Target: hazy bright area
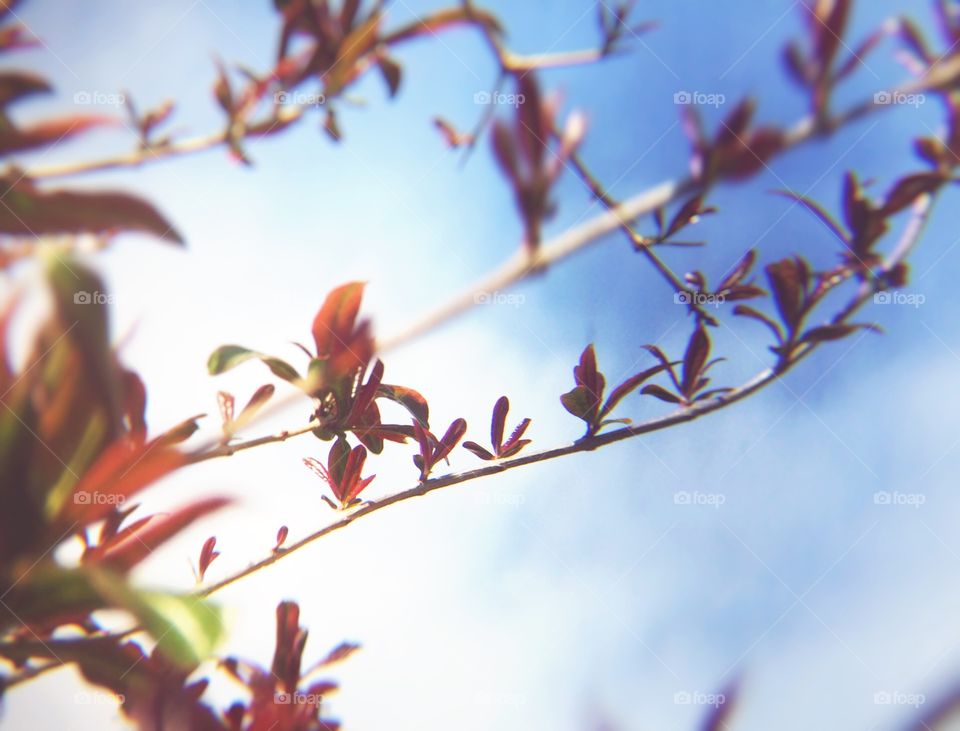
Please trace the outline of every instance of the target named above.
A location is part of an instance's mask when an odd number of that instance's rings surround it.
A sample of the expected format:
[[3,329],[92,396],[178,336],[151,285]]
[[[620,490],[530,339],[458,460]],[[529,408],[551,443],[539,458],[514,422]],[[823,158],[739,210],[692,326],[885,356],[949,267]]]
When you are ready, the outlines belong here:
[[[606,719],[612,729],[694,730],[711,709],[710,696],[742,682],[734,729],[892,729],[960,680],[960,537],[958,521],[960,306],[954,292],[959,243],[950,189],[912,261],[911,305],[872,306],[861,318],[881,324],[886,334],[863,332],[821,350],[784,379],[742,403],[697,422],[605,448],[475,481],[392,507],[340,531],[219,594],[231,627],[223,652],[269,662],[277,601],[296,598],[310,634],[306,657],[319,657],[344,639],[364,648],[332,673],[343,685],[329,707],[348,729],[363,731],[517,730],[584,731]],[[474,97],[492,86],[497,72],[478,34],[466,30],[411,44],[396,55],[405,68],[401,92],[388,102],[380,78],[367,78],[352,94],[366,103],[340,109],[343,143],[330,143],[317,116],[285,134],[249,145],[253,168],[243,168],[220,151],[86,177],[83,184],[138,190],[169,216],[188,241],[183,251],[134,234],[90,258],[106,276],[123,356],[149,386],[148,423],[159,430],[199,412],[215,415],[218,388],[245,395],[271,378],[259,363],[213,379],[204,365],[214,347],[232,342],[297,359],[291,341],[306,341],[315,311],[330,288],[355,278],[369,282],[363,306],[380,336],[396,332],[514,254],[523,231],[485,137],[469,160],[446,147],[430,121],[437,113],[467,129],[483,111]],[[645,342],[682,352],[692,325],[686,310],[643,258],[615,233],[600,244],[384,357],[388,380],[417,388],[428,397],[437,426],[463,415],[482,442],[496,398],[510,396],[512,422],[529,415],[534,448],[568,443],[583,429],[559,404],[582,348],[592,341],[611,382],[649,363]],[[661,24],[602,65],[545,72],[540,80],[590,119],[582,154],[619,199],[687,172],[688,150],[673,95],[683,92],[717,95],[702,111],[712,126],[745,94],[757,96],[761,120],[788,126],[806,112],[802,95],[787,81],[780,59],[783,44],[801,31],[798,3],[781,0],[642,0],[636,17]],[[55,80],[58,94],[22,108],[27,115],[74,110],[75,94],[127,94],[142,106],[177,99],[173,128],[200,134],[223,124],[211,94],[215,57],[267,69],[276,54],[276,15],[267,0],[30,1],[20,16],[46,44],[16,59]],[[831,139],[785,155],[747,183],[720,186],[709,200],[721,210],[696,226],[707,248],[666,252],[676,271],[722,272],[754,245],[765,263],[797,250],[822,266],[834,262],[835,242],[816,217],[768,190],[794,188],[836,209],[846,169],[886,187],[898,174],[918,167],[908,139],[942,125],[942,108],[932,100],[861,120]],[[269,552],[280,524],[295,538],[331,519],[320,481],[302,465],[303,456],[326,457],[327,445],[307,437],[203,464],[146,492],[143,505],[157,511],[201,494],[235,494],[238,504],[192,527],[137,569],[139,583],[190,590],[198,548],[213,533],[222,554],[207,574],[214,581]],[[8,694],[0,724],[8,729],[101,729],[124,726],[114,705],[88,693],[74,671],[58,671]],[[597,41],[593,0],[488,0],[520,52],[587,48]],[[770,364],[769,333],[752,321],[737,321],[714,332],[716,385],[735,385]],[[563,176],[547,238],[602,212],[574,175]],[[907,12],[927,28],[932,20],[927,3],[875,0],[857,3],[852,36],[861,37],[891,15]],[[375,463],[371,499],[416,484],[408,451],[388,449]],[[130,148],[130,135],[111,129],[27,161],[79,160]],[[838,97],[855,102],[902,74],[887,44]],[[306,424],[311,406],[305,401],[259,425],[248,436]],[[438,5],[433,0],[395,0],[389,8],[397,24]],[[666,404],[632,395],[621,411],[638,420],[666,411]],[[458,447],[451,468],[472,468],[478,461]],[[212,696],[227,702],[237,688],[217,681]]]

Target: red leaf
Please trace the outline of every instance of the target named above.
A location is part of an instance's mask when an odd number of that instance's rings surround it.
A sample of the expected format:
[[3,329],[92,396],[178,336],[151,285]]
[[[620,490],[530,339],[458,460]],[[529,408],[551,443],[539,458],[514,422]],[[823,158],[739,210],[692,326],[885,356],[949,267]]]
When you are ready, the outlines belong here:
[[40,93],[50,93],[52,88],[46,79],[38,75],[28,72],[12,70],[0,72],[0,107],[4,107],[24,97]]
[[521,177],[516,147],[509,127],[498,119],[493,126],[491,141],[495,158],[506,176],[511,182],[516,190],[520,185]]
[[491,423],[491,443],[495,452],[499,452],[502,445],[503,436],[506,418],[509,410],[509,399],[505,396],[501,396],[494,406]]
[[806,87],[810,85],[811,79],[811,74],[803,55],[796,43],[790,42],[784,49],[782,58],[788,73],[793,80],[802,87]]
[[609,396],[600,413],[599,418],[602,419],[613,411],[622,399],[637,389],[640,385],[653,376],[663,371],[667,366],[660,364],[636,374],[626,380],[614,389]]
[[511,443],[502,450],[499,456],[500,459],[512,457],[517,454],[526,446],[532,442],[532,440],[526,439],[520,439],[515,442]]
[[202,582],[206,572],[210,565],[221,553],[215,551],[216,540],[216,536],[211,536],[204,544],[201,551],[199,562],[199,578]]
[[131,445],[128,440],[121,439],[108,446],[79,480],[63,510],[64,519],[86,525],[105,516],[112,508],[164,476],[181,467],[185,461],[185,455],[174,449],[164,446],[155,446],[151,443]]
[[328,653],[328,655],[319,661],[311,668],[311,672],[344,661],[361,648],[357,643],[343,642]]
[[849,16],[851,0],[817,0],[811,11],[813,36],[815,40],[814,53],[821,67],[825,69],[830,66],[841,44]]
[[734,286],[740,284],[752,269],[756,258],[756,250],[750,249],[735,266],[733,270],[726,276],[717,287],[717,292],[722,292],[729,289]]
[[[517,426],[503,445],[503,450],[507,450],[513,448],[527,430],[531,422],[531,418],[524,418]],[[522,440],[526,443],[530,443],[530,440]]]
[[749,317],[765,324],[774,334],[780,344],[784,343],[784,335],[780,326],[769,317],[753,308],[745,305],[737,305],[733,311],[734,315]]
[[446,144],[451,148],[456,149],[462,146],[468,146],[473,144],[475,138],[472,134],[460,132],[448,121],[440,117],[435,117],[433,121],[434,125],[440,132]]
[[281,526],[277,533],[276,542],[273,551],[279,551],[282,547],[286,540],[288,536],[288,529],[286,525]]
[[688,225],[695,222],[695,220],[698,216],[714,212],[715,208],[703,207],[704,194],[698,194],[686,201],[672,219],[666,231],[662,234],[662,238],[667,239]]
[[579,365],[574,368],[574,376],[577,384],[586,387],[597,404],[599,404],[605,388],[605,380],[602,374],[598,371],[595,352],[592,343],[582,352]]
[[391,97],[396,95],[400,87],[402,76],[402,69],[396,62],[386,57],[381,57],[378,61],[378,66],[387,85]]
[[773,193],[779,195],[800,203],[830,229],[833,234],[842,242],[849,243],[850,238],[848,233],[842,229],[839,223],[817,203],[806,197],[787,190],[778,190]]
[[0,51],[7,51],[35,47],[39,45],[39,40],[29,34],[26,28],[18,24],[13,24],[0,28]]
[[235,400],[233,396],[227,392],[223,391],[218,391],[217,396],[218,406],[220,415],[224,430],[228,430],[233,423],[234,419],[234,414]]
[[155,447],[169,447],[184,442],[199,429],[198,419],[207,415],[200,414],[189,418],[181,422],[152,440],[149,444]]
[[798,258],[787,258],[767,266],[766,270],[773,292],[775,303],[783,321],[787,325],[789,332],[795,331],[802,318],[805,305],[805,295],[809,275],[805,264]]
[[744,98],[733,110],[722,123],[715,140],[716,146],[735,145],[745,137],[756,108],[755,102],[749,98]]
[[288,693],[295,692],[299,683],[302,655],[308,634],[299,624],[299,607],[295,602],[285,601],[279,604],[277,608],[277,630],[275,651],[271,669],[272,673],[282,685],[284,691]]
[[735,681],[726,687],[717,697],[719,701],[708,714],[701,727],[705,731],[725,731],[732,727],[731,718],[734,712],[738,693],[738,683]]
[[272,384],[265,384],[256,390],[242,410],[236,420],[236,426],[248,423],[259,411],[273,395],[276,387]]
[[101,115],[78,115],[74,116],[42,121],[25,126],[15,126],[9,123],[0,126],[0,155],[35,149],[57,144],[92,128],[115,125],[119,122],[114,118]]
[[329,294],[314,320],[312,330],[317,350],[317,358],[326,361],[324,372],[326,382],[317,385],[321,387],[329,387],[344,378],[353,379],[357,370],[362,370],[373,356],[374,346],[368,321],[356,322],[364,287],[363,283],[355,282],[338,287]]
[[856,324],[838,323],[814,327],[809,330],[802,336],[801,341],[814,343],[838,340],[844,338],[857,331],[863,329],[878,331],[877,326],[866,324]]
[[[209,498],[192,503],[169,514],[156,514],[137,522],[133,530],[120,532],[115,539],[104,545],[95,547],[83,558],[87,562],[95,562],[120,572],[127,572],[147,557],[165,542],[200,518],[231,503],[231,500],[224,498]],[[204,566],[204,556],[207,549],[206,543],[201,556],[201,578],[212,557]],[[210,551],[214,550],[211,544]]]
[[[123,415],[131,435],[136,440],[141,442],[146,438],[147,428],[145,417],[146,402],[147,396],[145,386],[142,380],[135,372],[126,369],[122,374],[122,403]],[[0,383],[4,382],[0,376]]]
[[60,190],[42,191],[27,179],[20,179],[9,174],[0,181],[0,197],[4,201],[0,208],[0,232],[21,236],[38,236],[47,234],[108,233],[118,231],[134,231],[150,233],[173,243],[182,244],[183,239],[152,205],[139,198],[123,193]]
[[704,326],[700,323],[691,336],[684,357],[681,386],[683,394],[688,398],[692,396],[696,385],[703,370],[710,352],[710,340]]
[[520,144],[520,149],[530,169],[535,170],[540,168],[547,150],[547,143],[551,133],[549,118],[544,108],[539,86],[533,73],[524,73],[518,80],[518,103],[516,122],[516,138]]
[[664,388],[658,385],[652,384],[644,387],[641,391],[641,395],[650,395],[667,402],[677,404],[681,403],[681,399]]
[[329,293],[314,319],[312,331],[316,347],[317,358],[329,358],[335,349],[344,347],[352,338],[363,294],[364,284],[359,282],[353,282],[338,287]]
[[723,156],[720,172],[723,176],[735,180],[746,178],[754,174],[766,166],[766,162],[784,148],[785,142],[784,132],[774,128],[765,127],[756,129],[740,146],[734,148],[731,154]]
[[935,191],[945,182],[943,177],[937,173],[918,173],[900,178],[888,194],[880,213],[885,216],[890,216],[911,205],[921,195]]
[[465,433],[467,428],[467,422],[462,418],[458,418],[451,423],[443,437],[440,439],[440,443],[434,455],[434,463],[438,462],[449,454],[459,442]]
[[485,448],[472,441],[466,441],[461,446],[471,452],[482,460],[489,461],[496,459],[495,455],[486,450]]
[[852,172],[847,172],[845,176],[842,196],[844,209],[844,217],[848,227],[855,235],[864,233],[868,226],[872,208],[863,195],[856,175]]

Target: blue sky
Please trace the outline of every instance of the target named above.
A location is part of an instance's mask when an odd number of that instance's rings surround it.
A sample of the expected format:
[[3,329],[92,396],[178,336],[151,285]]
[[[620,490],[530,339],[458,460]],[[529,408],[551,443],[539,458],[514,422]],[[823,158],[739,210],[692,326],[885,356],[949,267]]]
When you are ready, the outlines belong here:
[[[889,729],[913,709],[878,703],[876,694],[924,694],[929,703],[960,674],[957,573],[957,365],[960,343],[951,279],[958,257],[949,190],[913,261],[913,291],[926,297],[922,307],[875,307],[864,316],[885,326],[886,336],[860,335],[824,349],[789,376],[748,401],[696,424],[464,486],[387,510],[279,563],[220,596],[232,625],[226,652],[268,661],[276,601],[297,598],[316,658],[345,638],[365,647],[337,672],[344,689],[332,706],[351,729],[585,729],[600,715],[623,729],[692,729],[708,708],[675,701],[718,691],[738,676],[744,687],[735,729]],[[429,121],[437,113],[466,128],[479,114],[472,95],[493,83],[494,68],[477,37],[462,31],[403,49],[404,84],[397,101],[387,102],[378,78],[357,88],[367,105],[342,110],[345,144],[332,146],[313,119],[282,136],[250,147],[256,167],[242,170],[219,152],[89,178],[84,185],[130,187],[154,199],[187,237],[186,252],[129,235],[95,259],[114,294],[117,337],[137,326],[124,354],[149,384],[149,424],[158,430],[200,411],[215,413],[218,388],[245,395],[268,378],[256,365],[215,380],[205,374],[206,357],[218,344],[236,342],[295,358],[288,341],[305,339],[313,314],[329,288],[355,277],[369,281],[366,308],[381,335],[394,332],[512,254],[522,230],[485,142],[467,164],[443,147]],[[486,306],[387,357],[387,377],[425,392],[438,425],[464,415],[481,442],[495,398],[508,393],[515,417],[533,416],[531,435],[541,447],[576,439],[581,429],[558,405],[582,346],[593,341],[609,378],[637,370],[644,342],[682,349],[691,324],[660,280],[620,237],[615,236],[518,289],[523,305]],[[743,94],[757,94],[764,122],[788,124],[803,114],[803,100],[779,67],[780,48],[800,30],[799,6],[780,0],[704,3],[647,0],[637,16],[662,22],[627,55],[597,67],[549,72],[542,80],[591,119],[583,155],[620,198],[684,172],[688,151],[672,99],[678,90],[724,94],[728,104],[705,113],[714,125]],[[222,123],[211,96],[214,55],[265,69],[274,51],[276,21],[267,1],[169,0],[163,4],[30,1],[22,18],[50,47],[23,54],[22,63],[53,77],[61,94],[21,110],[24,118],[71,110],[75,91],[128,92],[140,106],[177,98],[173,128],[199,134]],[[866,119],[830,140],[788,154],[751,182],[719,189],[710,199],[722,212],[699,225],[706,250],[666,254],[675,269],[701,268],[715,279],[753,245],[765,263],[796,250],[820,265],[832,263],[837,245],[816,219],[767,191],[790,186],[836,208],[843,172],[853,168],[883,191],[898,174],[917,168],[908,140],[938,129],[941,111],[933,100]],[[189,563],[212,532],[224,554],[209,573],[215,579],[265,553],[280,523],[299,536],[329,519],[317,482],[299,460],[325,454],[325,445],[303,439],[204,466],[149,493],[146,508],[161,509],[207,492],[237,495],[241,504],[191,531],[143,566],[141,582],[189,589]],[[595,9],[587,0],[489,2],[502,17],[516,51],[571,50],[596,42]],[[102,728],[119,720],[109,704],[77,704],[74,694],[83,687],[68,670],[10,695],[4,720],[10,728],[35,727],[36,706],[42,702],[49,728]],[[717,381],[730,386],[769,364],[763,328],[740,322],[716,334]],[[887,43],[840,93],[840,103],[857,101],[903,75]],[[600,212],[575,179],[563,178],[549,236]],[[855,38],[905,8],[928,27],[926,4],[875,0],[856,4]],[[24,162],[78,159],[134,144],[113,131]],[[407,453],[379,460],[374,496],[409,487],[415,478]],[[436,6],[426,0],[392,2],[397,23]],[[675,503],[683,490],[723,496],[719,507]],[[875,492],[921,495],[921,506],[876,504]],[[638,419],[660,412],[653,400],[631,398],[623,413]],[[263,426],[264,431],[302,423],[307,409],[293,410]],[[235,689],[220,683],[212,692],[227,700]],[[453,467],[474,464],[464,452]]]

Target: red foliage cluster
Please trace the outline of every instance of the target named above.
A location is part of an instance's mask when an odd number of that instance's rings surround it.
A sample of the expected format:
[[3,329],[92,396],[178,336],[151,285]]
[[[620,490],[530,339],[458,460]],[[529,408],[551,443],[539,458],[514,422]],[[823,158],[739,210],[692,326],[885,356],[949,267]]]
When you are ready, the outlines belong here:
[[494,407],[491,422],[491,435],[492,453],[475,442],[471,441],[464,442],[462,446],[480,458],[486,461],[508,458],[516,455],[526,446],[531,443],[531,440],[522,438],[531,422],[529,418],[523,419],[515,428],[505,442],[503,439],[507,415],[509,411],[509,399],[503,395],[496,403]]
[[[517,207],[523,219],[525,230],[524,244],[532,253],[539,246],[542,223],[554,213],[554,207],[550,199],[551,189],[563,171],[570,156],[580,144],[586,130],[585,118],[578,113],[571,114],[561,134],[557,132],[555,121],[559,99],[555,97],[548,99],[544,98],[532,72],[517,76],[516,113],[513,127],[500,120],[494,124],[492,137],[493,149],[498,163],[512,186]],[[551,149],[551,142],[556,140],[556,150]]]

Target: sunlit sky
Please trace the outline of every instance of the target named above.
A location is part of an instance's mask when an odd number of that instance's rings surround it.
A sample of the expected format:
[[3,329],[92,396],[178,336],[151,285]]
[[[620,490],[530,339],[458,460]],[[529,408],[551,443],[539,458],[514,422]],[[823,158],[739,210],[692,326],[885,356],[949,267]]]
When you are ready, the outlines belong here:
[[[741,679],[736,729],[887,729],[912,716],[913,707],[876,701],[921,694],[929,704],[960,675],[958,433],[956,376],[960,343],[953,275],[960,255],[949,190],[914,259],[911,291],[925,296],[922,306],[875,306],[864,317],[885,327],[885,336],[864,333],[821,350],[780,383],[701,422],[446,490],[375,514],[219,594],[231,626],[223,652],[269,663],[276,602],[296,598],[310,632],[307,659],[318,658],[344,639],[364,648],[332,673],[343,685],[329,707],[351,730],[592,729],[602,718],[618,729],[694,729],[710,708],[701,701]],[[92,258],[115,297],[113,330],[149,389],[148,423],[157,432],[199,412],[215,414],[217,389],[244,399],[271,376],[257,363],[216,379],[206,375],[206,357],[219,344],[236,342],[298,361],[291,340],[306,341],[314,312],[332,287],[355,278],[369,282],[364,306],[380,336],[396,332],[513,254],[523,230],[485,140],[468,162],[445,148],[429,120],[438,113],[466,129],[481,114],[473,95],[494,83],[495,69],[481,40],[467,30],[402,48],[403,85],[397,100],[387,102],[381,80],[372,76],[355,89],[365,103],[340,109],[344,144],[332,145],[315,116],[283,135],[250,146],[254,167],[243,169],[219,151],[86,178],[76,184],[131,188],[152,199],[188,239],[184,251],[132,234]],[[514,290],[522,302],[484,306],[386,356],[387,380],[422,390],[438,429],[460,415],[470,422],[469,438],[486,443],[492,403],[509,394],[512,422],[529,415],[534,448],[566,443],[580,436],[581,426],[558,403],[582,348],[592,341],[611,382],[649,365],[645,342],[680,352],[692,323],[646,262],[615,235]],[[727,104],[703,110],[712,126],[745,94],[758,95],[761,120],[787,125],[804,115],[804,100],[780,68],[780,49],[801,27],[799,5],[781,0],[717,3],[644,0],[637,17],[661,22],[627,54],[593,67],[548,72],[542,81],[590,119],[583,155],[620,199],[686,172],[689,154],[672,97],[679,91],[723,94]],[[178,109],[169,127],[186,135],[216,130],[222,121],[211,94],[215,57],[265,70],[275,52],[277,20],[267,0],[30,1],[20,15],[46,46],[20,55],[19,62],[54,79],[58,94],[18,109],[19,120],[75,111],[74,93],[126,93],[142,108],[174,97]],[[901,172],[918,169],[908,140],[939,129],[942,110],[933,100],[869,117],[828,140],[786,155],[750,182],[721,188],[710,198],[721,212],[697,225],[707,249],[666,253],[675,270],[702,269],[715,281],[752,245],[765,263],[797,250],[822,267],[833,262],[838,244],[808,212],[767,191],[791,187],[836,208],[843,172],[853,168],[883,191]],[[239,504],[192,528],[148,560],[135,576],[144,585],[191,589],[191,566],[206,536],[216,534],[222,555],[207,574],[214,581],[268,553],[280,524],[296,539],[331,519],[319,481],[301,465],[302,456],[326,457],[327,445],[307,437],[198,466],[146,493],[143,510],[160,510],[206,494],[232,494]],[[124,727],[114,703],[89,701],[76,674],[67,669],[9,694],[1,721],[7,729]],[[596,10],[589,0],[490,1],[517,52],[573,50],[596,43]],[[729,318],[715,339],[717,385],[734,385],[772,363],[764,328]],[[134,137],[120,127],[22,160],[27,167],[128,150]],[[905,76],[887,42],[839,93],[850,104]],[[389,450],[373,462],[372,498],[410,487],[417,477],[407,449]],[[548,237],[601,212],[569,174],[560,185]],[[929,28],[927,3],[873,0],[856,4],[854,38],[904,9]],[[252,429],[249,436],[306,423],[310,405],[306,402]],[[396,0],[389,9],[397,24],[438,6],[433,0]],[[632,396],[622,413],[639,420],[665,411],[665,404]],[[920,506],[876,504],[877,491],[923,496]],[[722,506],[677,504],[680,490],[722,497]],[[224,706],[238,690],[224,681],[209,691]],[[450,469],[476,466],[474,457],[459,449]]]

